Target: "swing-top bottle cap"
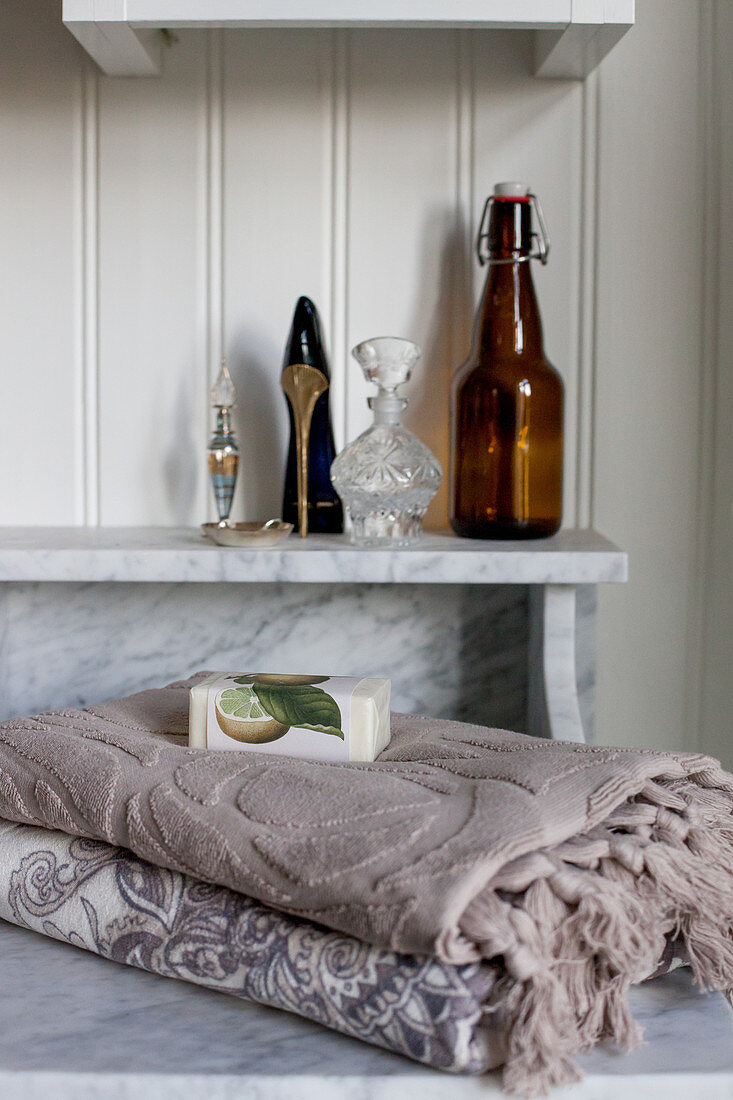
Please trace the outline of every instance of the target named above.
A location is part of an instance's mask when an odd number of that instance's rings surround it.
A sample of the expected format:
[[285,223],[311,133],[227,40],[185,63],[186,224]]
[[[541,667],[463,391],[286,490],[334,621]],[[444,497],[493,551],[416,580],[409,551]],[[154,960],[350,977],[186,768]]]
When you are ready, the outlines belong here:
[[[489,261],[501,263],[519,262],[523,259],[539,259],[544,265],[547,261],[550,247],[550,242],[539,200],[526,184],[516,181],[503,181],[495,184],[493,194],[487,198],[480,222],[476,248],[479,262],[483,265]],[[532,208],[536,217],[538,229],[530,232],[531,239],[535,242],[532,250],[527,249],[525,257],[497,260],[492,251],[493,247],[491,224],[492,210],[496,204],[517,203],[526,206],[531,220]],[[515,235],[522,228],[518,222],[514,226]],[[517,237],[514,249],[519,250],[521,242]]]
[[508,198],[527,199],[529,192],[529,187],[527,184],[515,181],[496,182],[494,189],[494,196],[500,198]]

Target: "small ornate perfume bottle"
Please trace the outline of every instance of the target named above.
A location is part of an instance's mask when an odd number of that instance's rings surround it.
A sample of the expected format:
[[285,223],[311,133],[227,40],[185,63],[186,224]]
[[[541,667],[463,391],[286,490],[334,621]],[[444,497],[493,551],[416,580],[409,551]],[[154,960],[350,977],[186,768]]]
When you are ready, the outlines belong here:
[[365,377],[379,387],[377,395],[367,400],[374,414],[374,425],[343,450],[335,459],[331,468],[332,482],[343,500],[352,522],[351,542],[363,546],[407,546],[420,536],[425,512],[442,481],[442,469],[434,455],[416,436],[401,424],[401,415],[408,401],[396,393],[397,388],[409,380],[414,365],[421,355],[420,347],[406,339],[383,337],[365,341],[353,349],[352,354],[362,367]]
[[211,404],[216,410],[216,426],[208,448],[208,463],[219,520],[219,526],[228,527],[238,470],[239,454],[235,436],[231,424],[231,409],[235,407],[236,396],[233,384],[224,359],[211,394]]

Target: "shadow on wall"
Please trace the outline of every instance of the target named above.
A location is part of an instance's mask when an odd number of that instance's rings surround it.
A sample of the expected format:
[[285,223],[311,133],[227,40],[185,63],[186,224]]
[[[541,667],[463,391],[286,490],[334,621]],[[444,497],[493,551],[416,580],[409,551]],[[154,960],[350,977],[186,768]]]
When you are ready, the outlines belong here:
[[[204,456],[200,454],[194,434],[194,424],[199,421],[191,406],[190,395],[183,380],[180,380],[175,398],[168,411],[173,423],[173,430],[165,434],[174,442],[167,451],[163,464],[163,476],[165,491],[169,504],[169,513],[175,525],[186,526],[199,520],[193,513],[200,477],[203,470]],[[155,454],[155,447],[150,451]]]
[[426,218],[421,247],[421,269],[430,274],[435,255],[439,255],[437,296],[433,301],[422,296],[418,285],[410,332],[414,332],[423,349],[423,357],[406,392],[410,399],[404,422],[437,456],[443,467],[444,481],[426,516],[425,527],[444,528],[448,525],[448,490],[450,447],[450,387],[453,374],[468,353],[474,308],[469,238],[466,225],[456,218],[456,210],[442,205],[430,210]]
[[[437,297],[424,297],[418,285],[409,334],[416,333],[424,355],[407,390],[410,401],[404,422],[438,457],[444,469],[444,482],[426,516],[426,527],[446,527],[450,436],[450,385],[453,374],[468,351],[473,310],[470,260],[467,256],[467,228],[456,220],[455,210],[440,205],[427,213],[421,248],[422,268],[434,286],[434,256],[440,255],[437,277]],[[228,363],[239,401],[233,418],[240,451],[240,474],[232,512],[233,519],[259,519],[280,514],[288,432],[287,411],[279,383],[282,349],[263,339],[261,332],[247,328],[236,333]]]
[[240,452],[239,478],[232,514],[234,520],[259,520],[281,515],[283,484],[288,437],[285,399],[279,384],[283,348],[277,348],[255,331],[245,329],[236,334],[231,353],[230,371],[237,393],[237,405],[234,421]]

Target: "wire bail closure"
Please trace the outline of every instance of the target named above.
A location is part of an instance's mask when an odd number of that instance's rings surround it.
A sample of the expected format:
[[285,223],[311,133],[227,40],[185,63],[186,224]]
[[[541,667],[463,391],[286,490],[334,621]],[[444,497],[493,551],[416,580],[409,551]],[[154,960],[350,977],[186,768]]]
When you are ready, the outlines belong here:
[[[493,263],[501,264],[527,261],[531,259],[538,259],[543,265],[547,264],[551,244],[540,202],[534,193],[528,192],[527,197],[535,215],[539,231],[532,231],[531,236],[537,247],[526,256],[518,256],[512,259],[492,260]],[[484,266],[491,260],[490,251],[488,247],[489,237],[489,221],[492,207],[496,199],[496,195],[489,195],[484,206],[479,228],[476,246],[477,257],[480,265]],[[481,248],[486,243],[486,249]]]

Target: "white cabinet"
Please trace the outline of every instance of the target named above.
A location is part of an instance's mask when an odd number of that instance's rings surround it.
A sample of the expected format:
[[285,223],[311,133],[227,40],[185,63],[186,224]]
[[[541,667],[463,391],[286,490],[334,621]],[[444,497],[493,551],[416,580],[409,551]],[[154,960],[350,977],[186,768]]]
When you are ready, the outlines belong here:
[[585,78],[632,26],[634,19],[634,0],[63,0],[63,22],[107,75],[148,76],[160,73],[163,38],[160,31],[188,28],[338,27],[511,29],[534,32],[536,76]]

